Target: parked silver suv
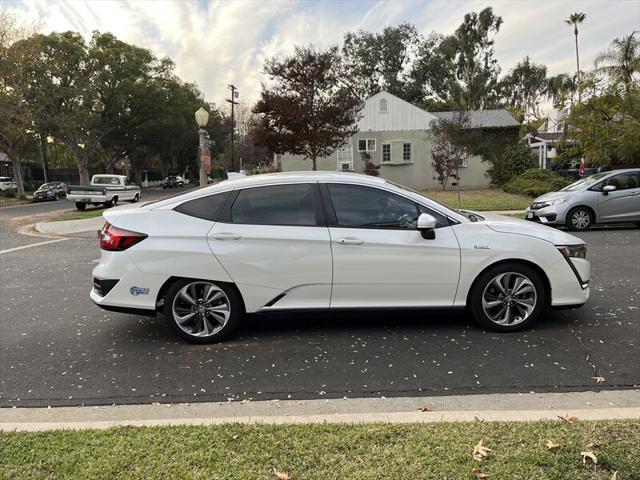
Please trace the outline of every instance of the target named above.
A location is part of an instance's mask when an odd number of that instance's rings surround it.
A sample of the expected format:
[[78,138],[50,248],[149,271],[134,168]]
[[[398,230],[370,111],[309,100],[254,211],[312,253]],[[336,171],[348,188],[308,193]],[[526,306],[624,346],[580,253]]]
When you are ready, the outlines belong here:
[[593,224],[616,223],[635,223],[640,225],[640,168],[635,168],[595,174],[577,181],[557,192],[551,192],[536,198],[526,210],[525,219],[535,221],[550,225],[565,225],[572,230],[588,230]]

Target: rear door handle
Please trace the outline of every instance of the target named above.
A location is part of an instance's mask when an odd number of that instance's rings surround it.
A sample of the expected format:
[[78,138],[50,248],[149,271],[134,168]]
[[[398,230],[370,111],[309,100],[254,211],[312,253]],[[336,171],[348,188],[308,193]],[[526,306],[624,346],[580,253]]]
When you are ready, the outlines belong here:
[[218,240],[237,240],[241,239],[241,235],[235,233],[227,232],[223,232],[216,234],[212,235],[212,238]]
[[351,237],[347,237],[345,238],[341,238],[334,241],[339,244],[352,245],[361,245],[365,243],[364,240],[357,238]]

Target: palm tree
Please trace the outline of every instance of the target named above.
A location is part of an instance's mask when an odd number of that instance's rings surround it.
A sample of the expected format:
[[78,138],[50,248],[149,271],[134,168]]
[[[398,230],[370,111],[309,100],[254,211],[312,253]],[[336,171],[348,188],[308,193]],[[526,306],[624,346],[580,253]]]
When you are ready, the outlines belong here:
[[[577,79],[578,85],[580,82],[580,70],[579,61],[578,38],[578,24],[581,24],[586,18],[586,14],[582,12],[575,12],[569,16],[569,19],[565,20],[566,24],[574,26],[575,45],[576,55],[577,75]],[[580,99],[580,92],[578,92],[578,102]]]
[[617,82],[622,82],[627,89],[631,86],[634,74],[640,72],[640,39],[636,36],[637,30],[629,35],[613,40],[608,50],[599,54],[596,58],[595,65],[598,70],[604,73]]

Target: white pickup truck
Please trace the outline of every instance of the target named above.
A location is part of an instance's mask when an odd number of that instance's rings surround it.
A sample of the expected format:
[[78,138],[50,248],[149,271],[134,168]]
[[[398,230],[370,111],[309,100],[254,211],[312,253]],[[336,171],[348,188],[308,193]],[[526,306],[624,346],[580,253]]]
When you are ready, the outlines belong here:
[[77,210],[84,210],[88,204],[93,205],[103,205],[108,208],[117,205],[119,201],[129,201],[133,203],[137,202],[141,196],[141,192],[140,187],[130,184],[126,176],[122,175],[100,174],[92,176],[90,185],[67,186],[67,200],[74,202]]

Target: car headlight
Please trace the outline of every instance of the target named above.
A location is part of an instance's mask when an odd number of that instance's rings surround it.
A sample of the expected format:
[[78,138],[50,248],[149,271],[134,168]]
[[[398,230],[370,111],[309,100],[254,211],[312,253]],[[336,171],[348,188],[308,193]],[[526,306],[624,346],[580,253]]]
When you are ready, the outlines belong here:
[[560,253],[566,258],[586,258],[586,253],[587,251],[585,243],[580,245],[576,245],[558,246],[557,247]]
[[533,209],[538,209],[547,207],[563,203],[567,201],[567,199],[556,199],[554,200],[547,201],[541,202],[534,202],[531,206],[535,208]]

